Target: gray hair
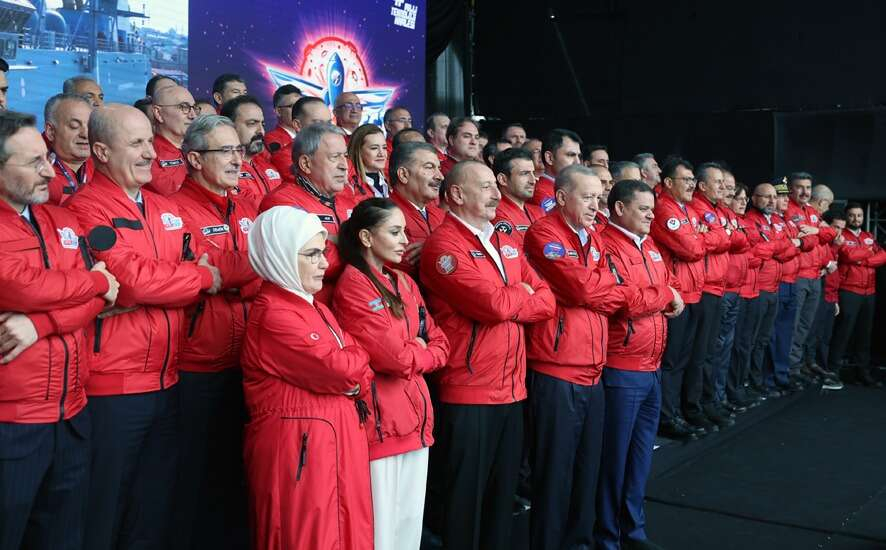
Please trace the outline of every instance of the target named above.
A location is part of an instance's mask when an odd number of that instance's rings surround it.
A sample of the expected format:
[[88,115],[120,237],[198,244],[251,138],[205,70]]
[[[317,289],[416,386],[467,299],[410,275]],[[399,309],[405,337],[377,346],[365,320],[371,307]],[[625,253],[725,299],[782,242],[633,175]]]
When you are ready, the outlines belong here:
[[27,127],[34,127],[35,123],[35,117],[29,114],[11,111],[2,111],[0,114],[0,166],[4,165],[9,159],[11,155],[7,148],[7,140],[13,136],[21,129]]
[[812,187],[811,194],[811,199],[816,201],[819,200],[825,200],[833,202],[835,198],[833,191],[827,186],[823,184],[818,184]]
[[409,165],[413,160],[419,151],[425,151],[437,155],[437,149],[432,145],[425,142],[405,142],[394,148],[390,158],[389,169],[389,182],[395,185],[400,183],[397,179],[396,174],[400,167]]
[[74,93],[61,93],[51,97],[46,103],[44,109],[44,120],[57,127],[57,121],[56,116],[58,108],[63,101],[69,101],[80,102],[92,109],[92,104],[82,96]]
[[298,164],[298,159],[303,155],[311,157],[316,153],[324,136],[328,134],[345,135],[344,131],[340,128],[329,123],[316,123],[303,128],[297,135],[292,146],[292,161],[295,168]]
[[95,83],[97,86],[98,84],[95,79],[89,76],[85,75],[79,75],[66,79],[63,83],[63,87],[62,91],[66,94],[72,94],[76,93],[76,89],[79,84],[83,82],[90,82]]
[[644,167],[647,162],[654,159],[654,155],[651,153],[639,153],[634,156],[633,161],[637,166],[639,168]]
[[571,192],[574,189],[576,176],[589,176],[598,177],[591,168],[581,165],[571,165],[559,172],[555,180],[555,190],[563,190],[567,192]]
[[234,124],[229,118],[219,115],[201,115],[192,122],[185,133],[181,147],[182,155],[185,156],[192,151],[200,151],[208,148],[208,134],[219,127],[226,127],[235,128]]
[[[609,168],[613,181],[620,181],[625,171],[631,168],[635,168],[639,171],[641,168],[637,162],[633,161],[617,161],[610,164]],[[649,155],[648,158],[652,158],[652,154],[645,153],[634,157],[636,158],[642,155]]]

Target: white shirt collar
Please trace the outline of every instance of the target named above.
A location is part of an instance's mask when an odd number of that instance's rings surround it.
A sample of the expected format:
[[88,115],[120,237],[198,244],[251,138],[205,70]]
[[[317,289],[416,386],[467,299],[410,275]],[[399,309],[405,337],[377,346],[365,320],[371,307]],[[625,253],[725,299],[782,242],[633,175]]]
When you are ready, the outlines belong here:
[[291,138],[295,138],[296,137],[296,133],[295,131],[290,129],[283,126],[280,127],[284,129],[284,130]]
[[29,205],[25,205],[24,209],[23,210],[20,214],[21,216],[30,221],[31,219],[31,213]]
[[642,249],[642,243],[646,240],[647,236],[642,237],[642,238],[624,228],[612,221],[610,221],[610,225],[617,229],[630,238],[641,251]]
[[490,222],[485,222],[484,228],[478,228],[467,222],[455,214],[454,212],[450,211],[451,215],[460,222],[473,234],[484,241],[490,241],[491,237],[494,233],[495,230],[493,226]]

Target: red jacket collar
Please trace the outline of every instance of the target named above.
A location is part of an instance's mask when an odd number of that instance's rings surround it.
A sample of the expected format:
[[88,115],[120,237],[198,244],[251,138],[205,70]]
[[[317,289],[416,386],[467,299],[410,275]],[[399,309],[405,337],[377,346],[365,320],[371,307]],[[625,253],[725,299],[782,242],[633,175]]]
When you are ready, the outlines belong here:
[[226,212],[230,200],[230,194],[222,196],[210,191],[197,182],[192,177],[187,176],[181,189],[180,190],[198,202],[207,202],[215,207],[221,213]]

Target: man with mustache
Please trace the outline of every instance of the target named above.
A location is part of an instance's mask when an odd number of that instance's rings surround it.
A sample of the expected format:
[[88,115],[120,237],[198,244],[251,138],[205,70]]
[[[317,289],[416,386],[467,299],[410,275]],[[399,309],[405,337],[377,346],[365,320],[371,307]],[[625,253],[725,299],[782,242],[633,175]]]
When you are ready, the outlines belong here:
[[187,175],[187,169],[180,149],[186,131],[198,114],[193,97],[187,89],[181,86],[175,85],[158,88],[152,97],[151,110],[155,127],[154,148],[157,156],[152,165],[152,178],[148,189],[165,196],[170,195],[178,191]]
[[61,205],[90,180],[94,171],[94,166],[90,156],[88,136],[88,120],[93,107],[85,98],[74,94],[58,94],[48,100],[44,109],[44,137],[55,155],[53,166],[56,175],[49,183],[49,200],[51,204]]
[[252,196],[255,203],[261,202],[262,198],[282,183],[281,175],[272,163],[270,154],[265,150],[264,137],[265,128],[263,110],[258,100],[250,95],[241,95],[224,103],[220,114],[227,117],[233,122],[241,143],[245,148],[245,154],[241,168],[239,188],[242,193]]
[[3,251],[0,269],[4,292],[0,293],[0,477],[0,548],[48,548],[68,550],[84,548],[81,528],[86,512],[84,495],[89,487],[90,419],[83,385],[88,375],[89,340],[86,329],[98,313],[116,300],[118,284],[100,261],[87,271],[77,238],[84,233],[73,214],[47,202],[53,169],[33,116],[4,110],[0,115],[0,245]]
[[131,106],[114,104],[92,111],[89,122],[89,137],[97,171],[93,180],[65,205],[76,215],[86,234],[101,226],[117,237],[108,249],[92,251],[121,282],[115,309],[105,312],[91,344],[90,376],[86,384],[93,430],[92,465],[84,548],[169,548],[175,483],[178,469],[179,402],[177,361],[185,323],[185,306],[221,290],[221,274],[202,251],[200,229],[187,227],[176,204],[166,197],[142,188],[151,180],[151,165],[157,157],[152,145],[154,135],[150,123],[143,113]]
[[529,265],[517,242],[491,226],[501,196],[492,171],[481,162],[466,161],[456,164],[444,180],[444,192],[451,211],[426,242],[420,261],[420,278],[428,292],[428,305],[453,348],[448,365],[439,371],[439,438],[432,450],[445,465],[443,476],[443,541],[446,548],[503,550],[511,548],[512,507],[520,469],[523,432],[523,402],[526,398],[526,363],[524,325],[552,317],[556,301],[549,287]]
[[534,174],[534,166],[531,154],[520,148],[510,148],[496,155],[493,167],[497,183],[501,192],[501,200],[498,205],[493,223],[496,230],[512,236],[522,247],[525,233],[533,223],[544,216],[543,210],[539,207],[528,202],[532,199],[537,179]]
[[480,151],[479,136],[480,132],[478,124],[469,117],[460,117],[451,121],[446,131],[447,146],[445,156],[441,161],[441,170],[444,176],[459,162],[478,158]]

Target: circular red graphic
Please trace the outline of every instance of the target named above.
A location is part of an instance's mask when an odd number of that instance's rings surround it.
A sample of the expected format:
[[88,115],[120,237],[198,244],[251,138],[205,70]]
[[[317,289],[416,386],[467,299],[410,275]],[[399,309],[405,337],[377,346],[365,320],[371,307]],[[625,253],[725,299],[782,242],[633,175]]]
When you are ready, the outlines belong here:
[[438,272],[444,275],[448,275],[455,271],[457,267],[457,259],[453,255],[449,254],[446,254],[439,256],[436,262],[436,268]]
[[356,90],[368,88],[368,75],[358,51],[354,44],[336,37],[324,37],[306,46],[302,56],[302,64],[299,71],[301,75],[317,83],[326,84],[327,64],[333,53],[338,53],[345,68],[346,74],[343,90]]

